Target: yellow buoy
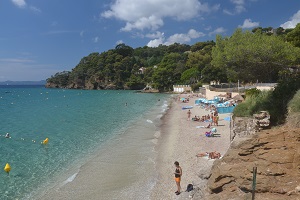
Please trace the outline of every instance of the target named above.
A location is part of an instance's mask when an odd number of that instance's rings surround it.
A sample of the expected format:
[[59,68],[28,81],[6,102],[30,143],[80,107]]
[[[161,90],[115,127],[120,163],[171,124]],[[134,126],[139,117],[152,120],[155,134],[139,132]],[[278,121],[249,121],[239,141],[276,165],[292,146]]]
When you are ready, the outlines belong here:
[[4,168],[4,171],[8,173],[10,172],[11,168],[9,164],[7,162]]
[[43,140],[42,144],[44,144],[44,145],[48,143],[49,139],[47,138],[44,140]]

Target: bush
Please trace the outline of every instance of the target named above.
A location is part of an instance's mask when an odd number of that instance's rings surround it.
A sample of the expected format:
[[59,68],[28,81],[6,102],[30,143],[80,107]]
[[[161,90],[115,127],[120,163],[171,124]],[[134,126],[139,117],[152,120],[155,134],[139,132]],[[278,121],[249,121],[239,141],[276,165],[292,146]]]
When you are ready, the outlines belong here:
[[268,110],[268,106],[271,102],[271,99],[272,91],[262,91],[257,94],[248,96],[245,101],[238,105],[234,110],[233,115],[239,117],[249,117],[256,113],[260,113],[259,112],[264,110]]
[[199,83],[192,84],[191,87],[192,91],[200,90],[199,89],[199,87],[202,87],[202,82],[197,82]]
[[289,114],[295,113],[299,112],[300,114],[300,90],[298,90],[296,94],[295,94],[293,98],[288,104],[288,108]]
[[246,98],[249,96],[255,96],[259,95],[261,91],[256,88],[251,88],[253,89],[247,89],[245,92]]

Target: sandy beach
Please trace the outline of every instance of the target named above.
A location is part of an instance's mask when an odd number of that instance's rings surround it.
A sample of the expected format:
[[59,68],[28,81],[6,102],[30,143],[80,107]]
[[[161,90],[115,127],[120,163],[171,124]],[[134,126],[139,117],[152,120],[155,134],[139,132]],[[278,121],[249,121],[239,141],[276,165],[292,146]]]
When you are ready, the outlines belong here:
[[[230,146],[230,122],[223,119],[229,116],[229,114],[220,114],[219,126],[214,126],[221,137],[206,137],[205,132],[212,129],[200,128],[196,128],[196,126],[202,126],[208,123],[191,121],[187,120],[187,110],[182,110],[181,107],[189,105],[194,106],[195,97],[190,99],[190,103],[182,103],[177,100],[174,101],[169,111],[164,117],[161,132],[161,136],[157,147],[158,155],[156,168],[159,174],[158,180],[151,194],[151,199],[192,199],[202,199],[206,194],[206,184],[207,180],[205,179],[208,175],[213,164],[214,160],[203,157],[195,157],[199,153],[216,151],[224,155]],[[179,196],[175,195],[176,187],[174,179],[174,161],[178,161],[183,171],[181,182],[182,191],[185,191],[188,184],[192,184],[197,188],[197,193],[193,195],[195,191],[189,192],[182,192]],[[197,106],[190,110],[192,112],[191,116],[200,116],[210,114],[210,112]],[[181,97],[185,97],[182,94]]]

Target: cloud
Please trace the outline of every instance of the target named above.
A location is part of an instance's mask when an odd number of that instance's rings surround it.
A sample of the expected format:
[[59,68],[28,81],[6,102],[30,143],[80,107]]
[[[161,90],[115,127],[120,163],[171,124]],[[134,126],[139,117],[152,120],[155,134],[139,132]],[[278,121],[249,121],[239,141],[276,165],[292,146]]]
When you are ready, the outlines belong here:
[[209,37],[210,36],[217,34],[220,34],[226,32],[226,29],[222,28],[224,27],[220,27],[218,28],[213,31],[209,33]]
[[298,10],[298,12],[293,15],[290,19],[290,21],[288,21],[280,25],[280,27],[284,28],[285,29],[291,28],[295,28],[298,23],[300,23],[300,10]]
[[36,13],[40,13],[42,12],[41,9],[40,9],[36,7],[31,5],[27,5],[26,1],[24,0],[11,0],[12,3],[16,6],[20,8],[26,9],[24,8],[26,8]]
[[41,13],[41,10],[38,8],[34,6],[29,6],[30,10],[31,10],[37,13]]
[[49,31],[44,34],[49,35],[53,35],[60,34],[73,33],[77,31],[62,30],[51,30],[53,31]]
[[0,62],[13,63],[32,63],[36,61],[29,59],[12,58],[0,58]]
[[253,28],[259,26],[259,22],[252,22],[252,20],[250,19],[245,19],[243,25],[239,25],[240,28],[245,28],[245,29],[249,28]]
[[26,4],[25,0],[11,0],[14,5],[20,8],[25,8],[27,4]]
[[164,35],[165,34],[159,31],[157,31],[154,33],[146,34],[146,37],[152,39],[158,38],[162,38]]
[[123,40],[118,40],[116,43],[116,45],[123,44],[124,43]]
[[93,37],[93,42],[96,43],[100,42],[99,41],[99,37],[97,35],[94,39]]
[[83,37],[85,31],[81,30],[83,31],[79,31],[81,32],[79,33],[80,37]]
[[189,20],[202,15],[205,13],[209,13],[215,11],[219,9],[220,5],[209,6],[207,3],[202,3],[197,0],[185,0],[184,4],[181,0],[129,0],[115,0],[113,4],[111,4],[110,9],[100,14],[105,18],[114,18],[126,22],[125,26],[121,28],[122,31],[143,30],[147,29],[152,30],[156,30],[164,25],[164,18],[171,18],[175,20],[182,21]]
[[156,36],[158,37],[154,39],[149,41],[147,45],[147,46],[152,47],[156,47],[160,45],[160,44],[169,45],[176,43],[181,43],[181,44],[190,42],[193,38],[194,39],[205,36],[205,34],[201,32],[199,32],[193,29],[189,29],[188,33],[175,34],[166,39],[164,35],[164,33],[157,32],[154,34],[149,34],[147,35],[149,36],[145,35],[150,38],[154,38],[154,36]]
[[245,11],[246,11],[245,4],[245,0],[230,0],[233,5],[234,3],[234,9],[235,10],[231,11],[227,9],[225,9],[222,11],[226,14],[231,15],[239,14]]

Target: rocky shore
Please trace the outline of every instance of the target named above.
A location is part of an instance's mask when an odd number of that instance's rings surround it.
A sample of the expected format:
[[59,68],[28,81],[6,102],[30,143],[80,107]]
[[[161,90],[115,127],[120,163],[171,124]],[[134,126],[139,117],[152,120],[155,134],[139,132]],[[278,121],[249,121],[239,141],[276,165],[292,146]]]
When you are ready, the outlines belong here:
[[230,199],[234,200],[247,199],[251,199],[253,167],[257,167],[256,199],[272,200],[293,199],[300,199],[299,187],[300,185],[300,128],[293,129],[286,127],[276,128],[262,131],[255,134],[249,139],[244,139],[244,141],[234,141],[225,156],[220,160],[216,160],[212,168],[210,177],[208,181],[208,187],[210,194],[207,198],[212,200]]

